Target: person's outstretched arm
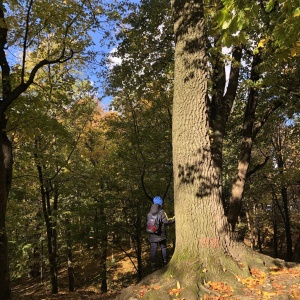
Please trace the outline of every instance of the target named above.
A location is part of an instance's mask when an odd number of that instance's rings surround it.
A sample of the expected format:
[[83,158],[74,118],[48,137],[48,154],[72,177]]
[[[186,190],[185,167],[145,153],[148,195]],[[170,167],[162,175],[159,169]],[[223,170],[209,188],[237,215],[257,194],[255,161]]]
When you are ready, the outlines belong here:
[[172,218],[168,218],[167,214],[166,214],[164,210],[162,213],[161,221],[163,221],[161,222],[167,225],[169,224],[173,224],[175,221],[175,216]]

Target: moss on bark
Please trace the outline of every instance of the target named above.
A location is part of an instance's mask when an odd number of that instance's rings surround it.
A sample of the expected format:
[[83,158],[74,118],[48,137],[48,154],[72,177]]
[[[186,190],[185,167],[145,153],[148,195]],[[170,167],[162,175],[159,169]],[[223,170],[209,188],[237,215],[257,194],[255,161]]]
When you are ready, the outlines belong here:
[[198,258],[194,256],[186,257],[181,255],[173,256],[168,266],[153,273],[144,278],[138,285],[130,287],[122,291],[121,295],[117,299],[121,300],[134,299],[146,299],[150,300],[165,299],[178,299],[198,300],[205,295],[216,296],[218,292],[211,290],[208,282],[222,282],[233,289],[231,299],[233,299],[244,296],[244,287],[238,278],[247,278],[251,276],[251,269],[258,269],[266,273],[270,267],[285,267],[285,262],[253,251],[242,244],[240,244],[241,253],[239,253],[238,260],[228,254],[218,255],[211,255],[206,258]]

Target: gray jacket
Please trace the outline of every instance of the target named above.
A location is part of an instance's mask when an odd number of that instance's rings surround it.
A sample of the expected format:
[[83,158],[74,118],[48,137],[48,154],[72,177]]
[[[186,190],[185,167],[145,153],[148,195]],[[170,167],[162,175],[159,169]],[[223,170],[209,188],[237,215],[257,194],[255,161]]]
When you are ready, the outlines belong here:
[[160,229],[158,233],[153,233],[149,234],[149,241],[155,243],[153,242],[158,242],[166,239],[166,230],[165,226],[171,224],[172,224],[175,222],[175,218],[169,219],[164,211],[161,207],[161,206],[157,204],[153,204],[151,207],[150,211],[147,216],[148,219],[152,214],[158,214],[158,219],[160,223]]

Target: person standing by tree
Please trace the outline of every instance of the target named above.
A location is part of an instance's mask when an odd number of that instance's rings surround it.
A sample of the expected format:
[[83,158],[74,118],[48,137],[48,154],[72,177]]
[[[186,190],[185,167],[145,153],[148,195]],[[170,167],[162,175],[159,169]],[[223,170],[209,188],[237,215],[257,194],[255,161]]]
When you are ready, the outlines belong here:
[[157,254],[158,244],[160,245],[161,253],[163,261],[163,265],[167,265],[168,261],[167,249],[166,240],[167,236],[166,235],[166,225],[173,224],[175,221],[175,216],[169,219],[165,212],[162,208],[163,202],[162,198],[156,195],[153,199],[153,204],[151,207],[150,211],[147,216],[147,220],[153,215],[157,215],[159,224],[159,228],[157,232],[149,234],[150,248],[150,257],[151,267],[153,271],[157,268],[156,262],[157,258]]

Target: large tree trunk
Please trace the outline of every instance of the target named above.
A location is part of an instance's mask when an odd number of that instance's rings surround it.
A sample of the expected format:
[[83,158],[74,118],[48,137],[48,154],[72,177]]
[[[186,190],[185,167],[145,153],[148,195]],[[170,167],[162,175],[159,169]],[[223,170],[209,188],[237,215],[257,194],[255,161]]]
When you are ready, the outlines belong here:
[[[240,274],[248,270],[239,268],[239,262],[247,263],[262,261],[253,259],[253,252],[242,244],[237,242],[234,237],[224,213],[222,202],[222,185],[220,173],[212,155],[212,144],[210,135],[207,92],[207,75],[206,42],[203,13],[203,1],[187,1],[173,0],[173,7],[175,24],[174,26],[176,39],[175,60],[174,96],[173,111],[173,162],[176,224],[176,246],[174,254],[170,263],[170,267],[178,277],[189,276],[189,281],[195,294],[185,295],[189,299],[198,299],[201,288],[205,289],[201,283],[210,279],[220,280],[221,277],[226,277],[226,282],[235,281],[230,274]],[[184,266],[188,267],[188,272],[183,271]],[[203,269],[209,271],[204,273]]]
[[[217,257],[224,257],[224,249],[226,253],[235,244],[231,242],[230,230],[223,211],[221,192],[222,183],[212,159],[209,127],[207,89],[207,77],[206,40],[204,27],[203,6],[202,1],[193,1],[185,2],[177,0],[173,4],[175,23],[176,46],[175,53],[175,69],[173,115],[173,159],[176,225],[176,249],[173,257],[177,261],[181,261],[184,253],[195,259],[212,256],[218,261]],[[203,268],[210,268],[205,261],[203,261]]]
[[[222,281],[233,286],[239,285],[235,275],[250,276],[249,269],[270,264],[271,259],[255,253],[234,238],[225,214],[222,202],[222,185],[220,171],[212,156],[212,141],[211,136],[207,92],[207,75],[206,42],[203,5],[203,0],[193,0],[187,1],[173,0],[172,5],[174,21],[175,41],[175,68],[172,134],[175,209],[176,223],[176,244],[175,251],[168,266],[168,271],[162,276],[156,274],[152,277],[156,284],[164,285],[166,289],[182,286],[180,297],[189,300],[199,299],[207,290],[205,285],[209,280],[216,281]],[[153,290],[147,293],[146,299],[162,299],[163,292],[158,296],[159,292]],[[122,295],[117,299],[130,299]],[[161,278],[157,284],[157,277]],[[148,278],[144,282],[150,282]]]
[[202,1],[189,1],[188,3],[180,1],[174,1],[176,45],[175,56],[175,69],[173,115],[173,158],[175,201],[176,229],[176,243],[175,256],[181,253],[192,253],[197,256],[206,255],[210,252],[223,251],[223,247],[228,248],[230,241],[230,230],[224,214],[221,199],[221,182],[212,159],[208,117],[206,40],[204,26]]

